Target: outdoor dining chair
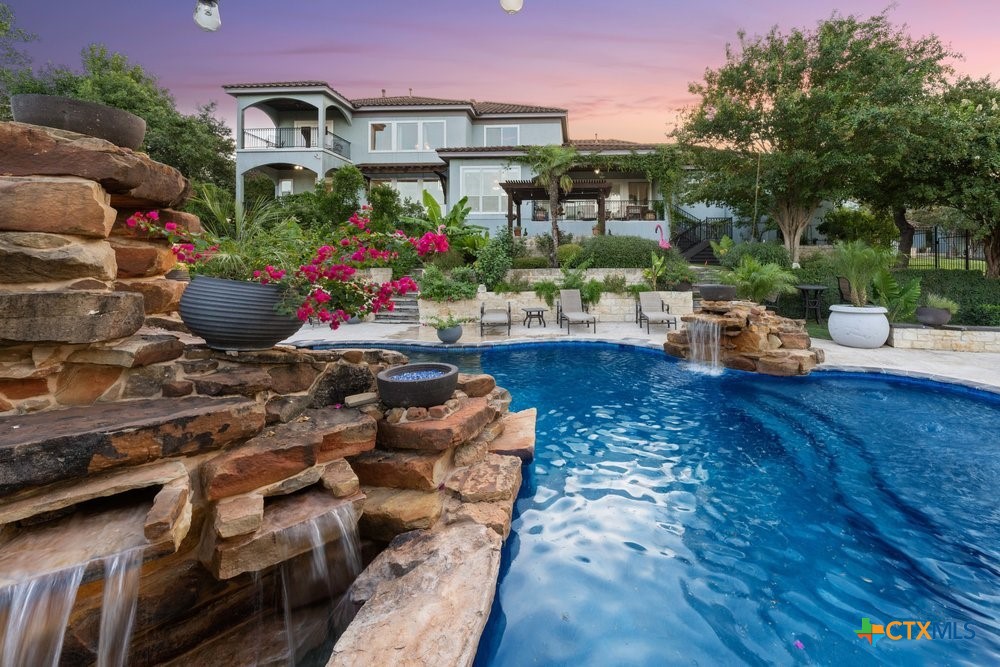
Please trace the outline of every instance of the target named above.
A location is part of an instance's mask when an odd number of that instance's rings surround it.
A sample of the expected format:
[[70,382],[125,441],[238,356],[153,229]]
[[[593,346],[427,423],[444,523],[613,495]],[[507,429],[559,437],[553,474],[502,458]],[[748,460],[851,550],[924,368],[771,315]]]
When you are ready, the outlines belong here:
[[567,333],[569,333],[571,324],[586,324],[588,328],[592,325],[596,334],[596,317],[588,313],[583,305],[580,290],[576,289],[571,290],[560,290],[560,299],[557,305],[557,318],[560,328],[565,321],[567,328]]

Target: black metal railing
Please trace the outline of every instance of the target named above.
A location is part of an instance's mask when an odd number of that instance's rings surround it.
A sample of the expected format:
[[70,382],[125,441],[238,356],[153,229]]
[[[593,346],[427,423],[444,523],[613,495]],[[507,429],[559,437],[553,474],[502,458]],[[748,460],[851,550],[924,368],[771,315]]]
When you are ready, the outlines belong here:
[[684,252],[698,244],[710,241],[720,241],[724,235],[733,238],[733,219],[729,217],[710,217],[703,220],[695,218],[693,222],[686,220],[679,224],[675,217],[672,227],[673,231],[671,239],[673,243],[680,251]]
[[935,268],[986,271],[985,248],[982,240],[977,240],[967,231],[948,231],[938,227],[915,230],[909,264],[910,268]]
[[[664,219],[662,202],[656,201],[609,201],[605,200],[605,214],[606,220],[646,220],[655,221]],[[559,218],[563,220],[597,221],[598,205],[596,201],[568,201],[561,204]],[[536,201],[533,207],[532,219],[538,221],[548,220],[548,202]]]
[[309,149],[322,147],[346,158],[350,158],[350,141],[326,130],[320,145],[320,135],[318,126],[305,126],[290,128],[285,127],[277,128],[265,128],[245,129],[243,136],[243,149],[265,149],[298,148]]

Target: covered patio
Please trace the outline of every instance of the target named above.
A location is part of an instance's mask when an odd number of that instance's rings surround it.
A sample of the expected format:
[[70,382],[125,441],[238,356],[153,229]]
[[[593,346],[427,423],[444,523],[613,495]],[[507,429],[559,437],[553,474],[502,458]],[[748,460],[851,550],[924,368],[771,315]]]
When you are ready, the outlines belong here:
[[[595,201],[597,206],[597,226],[600,234],[605,233],[606,213],[606,201],[611,192],[612,185],[604,179],[581,179],[573,181],[572,190],[559,189],[559,202],[574,201]],[[499,186],[507,193],[507,216],[508,230],[512,231],[514,227],[522,227],[521,204],[527,201],[549,201],[549,194],[547,189],[540,186],[533,180],[500,181]]]

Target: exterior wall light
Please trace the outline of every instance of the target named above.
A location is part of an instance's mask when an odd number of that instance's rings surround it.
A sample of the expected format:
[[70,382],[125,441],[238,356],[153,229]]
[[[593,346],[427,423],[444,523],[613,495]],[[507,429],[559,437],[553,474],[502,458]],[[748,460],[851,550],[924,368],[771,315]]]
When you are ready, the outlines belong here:
[[500,0],[500,5],[503,10],[512,15],[515,14],[521,10],[523,6],[523,0]]
[[217,31],[221,26],[221,19],[218,4],[218,0],[197,0],[196,7],[194,13],[194,20],[198,26],[207,31]]

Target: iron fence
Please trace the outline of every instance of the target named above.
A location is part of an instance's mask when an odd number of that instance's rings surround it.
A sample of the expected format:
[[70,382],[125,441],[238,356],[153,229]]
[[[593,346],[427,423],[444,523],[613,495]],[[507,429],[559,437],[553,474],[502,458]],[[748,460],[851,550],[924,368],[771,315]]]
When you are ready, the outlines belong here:
[[933,268],[984,271],[986,266],[983,240],[977,240],[967,231],[948,231],[938,227],[915,230],[909,263],[910,268],[926,269]]

